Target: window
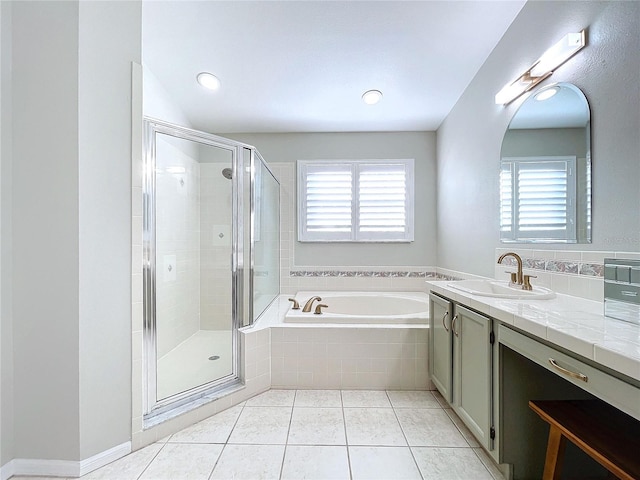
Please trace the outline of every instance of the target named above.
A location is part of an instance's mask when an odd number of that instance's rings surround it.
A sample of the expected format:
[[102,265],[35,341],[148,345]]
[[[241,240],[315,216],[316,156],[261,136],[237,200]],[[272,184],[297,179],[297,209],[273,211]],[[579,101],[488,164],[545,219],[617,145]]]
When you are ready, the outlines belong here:
[[576,157],[522,157],[522,158],[502,158],[500,178],[500,227],[502,240],[524,241],[533,239],[540,240],[575,242],[576,236],[575,220],[576,216],[575,193],[575,173]]
[[298,241],[315,242],[413,242],[413,179],[414,159],[402,160],[309,161],[298,161]]

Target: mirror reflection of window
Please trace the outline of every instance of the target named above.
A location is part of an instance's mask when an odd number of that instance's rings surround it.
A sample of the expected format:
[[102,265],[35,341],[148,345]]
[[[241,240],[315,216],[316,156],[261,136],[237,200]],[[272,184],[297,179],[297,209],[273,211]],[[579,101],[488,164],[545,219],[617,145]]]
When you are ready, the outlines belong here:
[[578,88],[570,84],[560,83],[536,91],[522,104],[514,116],[506,132],[502,143],[500,177],[500,207],[499,211],[500,237],[502,242],[591,243],[591,214],[590,112],[585,96]]

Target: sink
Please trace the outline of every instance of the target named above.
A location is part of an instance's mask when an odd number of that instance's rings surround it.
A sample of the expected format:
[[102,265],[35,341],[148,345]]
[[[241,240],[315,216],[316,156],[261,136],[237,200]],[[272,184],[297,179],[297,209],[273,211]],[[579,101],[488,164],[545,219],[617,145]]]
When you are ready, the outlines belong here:
[[511,286],[506,282],[483,280],[468,279],[448,283],[448,286],[470,294],[489,297],[511,299],[550,299],[555,297],[555,293],[551,290],[543,287],[534,286],[532,291],[523,290],[518,286]]

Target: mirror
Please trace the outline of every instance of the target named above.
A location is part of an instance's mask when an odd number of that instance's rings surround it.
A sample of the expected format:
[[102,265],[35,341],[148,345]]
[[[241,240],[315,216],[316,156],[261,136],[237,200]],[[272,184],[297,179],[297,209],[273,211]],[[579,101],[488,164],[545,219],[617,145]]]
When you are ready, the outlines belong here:
[[576,86],[566,83],[559,83],[536,90],[520,107],[512,119],[504,136],[501,149],[500,184],[500,238],[502,242],[541,243],[591,243],[591,175],[590,112],[586,97]]

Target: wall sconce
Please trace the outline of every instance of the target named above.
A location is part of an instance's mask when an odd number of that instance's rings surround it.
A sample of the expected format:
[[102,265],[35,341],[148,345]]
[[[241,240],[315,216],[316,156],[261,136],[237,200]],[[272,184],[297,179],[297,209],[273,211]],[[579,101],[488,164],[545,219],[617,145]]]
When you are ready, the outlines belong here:
[[584,47],[586,43],[586,36],[585,29],[578,33],[569,33],[559,42],[549,49],[526,71],[516,80],[506,85],[496,94],[495,99],[496,104],[506,105],[534,87],[551,75],[555,69],[564,63],[576,53]]

